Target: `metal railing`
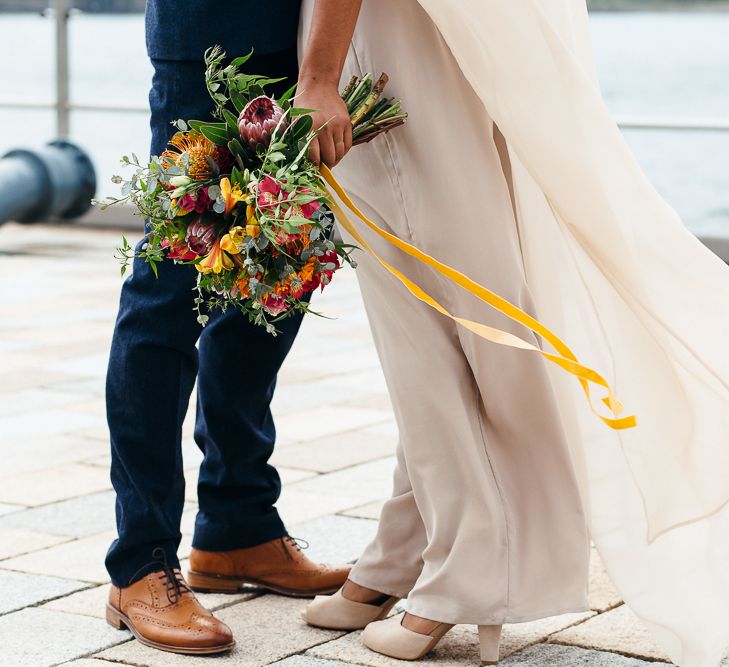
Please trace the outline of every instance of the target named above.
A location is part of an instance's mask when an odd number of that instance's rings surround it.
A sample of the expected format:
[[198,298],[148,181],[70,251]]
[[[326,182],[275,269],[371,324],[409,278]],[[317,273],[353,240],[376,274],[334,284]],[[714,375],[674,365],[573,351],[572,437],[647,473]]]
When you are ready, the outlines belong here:
[[[0,108],[27,109],[47,109],[55,111],[56,121],[56,133],[59,138],[68,138],[70,131],[70,116],[73,111],[87,111],[117,113],[149,113],[149,108],[141,105],[114,105],[73,103],[70,98],[70,78],[68,25],[70,18],[78,11],[71,8],[72,0],[52,0],[51,5],[44,15],[53,18],[55,25],[55,62],[56,77],[55,100],[51,102],[39,102],[31,100],[18,100],[0,101]],[[707,118],[689,119],[677,117],[654,117],[620,116],[615,119],[621,129],[630,129],[689,132],[729,132],[729,118]],[[725,240],[710,240],[722,244],[722,254],[729,258],[729,243]]]
[[[0,108],[27,109],[49,109],[55,111],[57,137],[67,138],[70,131],[70,114],[74,111],[85,111],[119,113],[149,113],[148,107],[140,105],[108,105],[100,103],[90,104],[73,103],[70,98],[70,81],[68,24],[71,16],[79,11],[72,8],[72,0],[53,0],[45,15],[53,18],[55,25],[55,47],[56,93],[54,102],[41,102],[30,100],[18,100],[0,101]],[[677,117],[655,117],[620,116],[615,119],[622,129],[729,132],[729,118],[707,118],[689,119]]]

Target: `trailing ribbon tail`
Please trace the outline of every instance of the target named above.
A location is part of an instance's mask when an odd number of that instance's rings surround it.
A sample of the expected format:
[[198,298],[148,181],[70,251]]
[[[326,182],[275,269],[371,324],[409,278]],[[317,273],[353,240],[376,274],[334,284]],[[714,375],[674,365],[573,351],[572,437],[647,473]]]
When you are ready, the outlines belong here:
[[[598,372],[581,364],[568,346],[555,334],[540,322],[498,295],[456,270],[381,228],[363,214],[350,198],[328,168],[322,164],[321,169],[322,177],[348,209],[373,231],[400,250],[424,263],[497,310],[539,335],[553,346],[558,354],[549,353],[513,334],[476,322],[453,315],[420,287],[394,267],[378,256],[354,226],[330,192],[331,208],[342,227],[389,272],[400,280],[410,293],[439,312],[482,338],[498,344],[536,352],[574,376],[579,380],[592,412],[611,428],[619,430],[635,427],[638,423],[635,416],[620,417],[623,407],[607,382]],[[608,408],[614,417],[607,417],[600,414],[593,404],[590,389],[591,382],[607,390],[607,396],[601,399]]]

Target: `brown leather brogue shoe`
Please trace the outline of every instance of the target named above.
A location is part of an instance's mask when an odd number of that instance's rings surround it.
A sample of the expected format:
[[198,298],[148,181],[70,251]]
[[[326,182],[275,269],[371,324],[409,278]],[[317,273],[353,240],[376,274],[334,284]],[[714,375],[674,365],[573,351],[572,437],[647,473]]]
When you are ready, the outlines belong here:
[[194,655],[221,653],[231,649],[236,645],[229,627],[217,619],[201,605],[183,578],[179,569],[166,566],[163,570],[151,573],[127,587],[121,588],[112,585],[106,610],[106,619],[109,624],[118,629],[128,628],[141,643],[154,648],[169,652]]
[[308,597],[333,593],[341,587],[348,577],[350,567],[336,567],[315,563],[306,557],[295,539],[287,536],[253,547],[228,551],[212,552],[193,548],[190,555],[189,584],[197,592],[236,593],[246,585],[251,585],[285,595],[297,597]]

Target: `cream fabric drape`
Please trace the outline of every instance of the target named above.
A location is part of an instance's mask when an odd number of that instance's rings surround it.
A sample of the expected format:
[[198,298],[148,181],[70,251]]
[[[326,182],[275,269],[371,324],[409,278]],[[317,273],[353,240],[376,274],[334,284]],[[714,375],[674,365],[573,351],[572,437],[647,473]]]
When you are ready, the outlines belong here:
[[[725,342],[729,326],[729,268],[688,232],[677,215],[647,181],[606,108],[599,92],[584,0],[418,0],[439,29],[466,76],[505,137],[512,165],[516,203],[528,279],[541,321],[565,339],[583,362],[604,374],[630,413],[638,415],[638,427],[627,431],[610,431],[589,412],[575,379],[550,368],[589,516],[593,538],[615,583],[632,609],[642,617],[664,650],[680,667],[716,667],[729,641],[729,353]],[[434,84],[433,104],[441,103]]]

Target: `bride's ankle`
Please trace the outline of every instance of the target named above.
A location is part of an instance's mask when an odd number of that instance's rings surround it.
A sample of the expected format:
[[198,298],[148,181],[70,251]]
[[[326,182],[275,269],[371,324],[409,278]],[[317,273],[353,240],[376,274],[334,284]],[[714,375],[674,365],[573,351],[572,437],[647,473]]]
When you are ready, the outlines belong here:
[[391,596],[378,591],[361,586],[348,579],[345,583],[342,589],[342,596],[351,601],[369,604],[379,605]]

